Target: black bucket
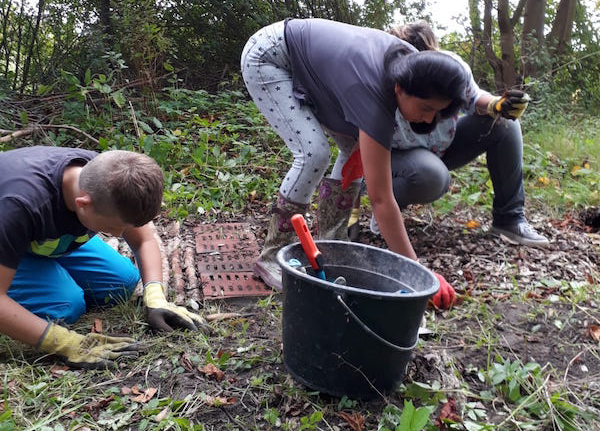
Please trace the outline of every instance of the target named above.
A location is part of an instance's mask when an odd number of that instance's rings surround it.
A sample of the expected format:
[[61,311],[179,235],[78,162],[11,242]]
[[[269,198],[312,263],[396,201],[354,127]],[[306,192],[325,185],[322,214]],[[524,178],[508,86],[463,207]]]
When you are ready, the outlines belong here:
[[[402,380],[413,349],[418,342],[418,330],[429,299],[438,291],[439,283],[434,274],[416,262],[390,251],[358,243],[339,241],[315,241],[322,254],[327,281],[315,277],[301,246],[297,243],[286,246],[277,253],[277,260],[281,267],[284,297],[282,330],[284,362],[291,375],[306,386],[331,395],[367,399],[393,388]],[[290,259],[298,259],[307,273],[289,265]],[[346,280],[346,286],[330,282],[342,275]]]

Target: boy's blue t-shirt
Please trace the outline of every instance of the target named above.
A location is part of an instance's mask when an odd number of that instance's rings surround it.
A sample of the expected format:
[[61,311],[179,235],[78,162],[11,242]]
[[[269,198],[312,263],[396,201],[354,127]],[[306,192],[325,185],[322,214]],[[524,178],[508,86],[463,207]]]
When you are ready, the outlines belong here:
[[64,199],[62,190],[63,172],[68,165],[84,165],[98,154],[92,151],[59,147],[35,146],[0,152],[0,264],[13,269],[17,268],[20,261],[27,252],[46,257],[59,257],[77,248],[94,236],[95,232],[89,230],[81,224],[75,213],[67,208]]

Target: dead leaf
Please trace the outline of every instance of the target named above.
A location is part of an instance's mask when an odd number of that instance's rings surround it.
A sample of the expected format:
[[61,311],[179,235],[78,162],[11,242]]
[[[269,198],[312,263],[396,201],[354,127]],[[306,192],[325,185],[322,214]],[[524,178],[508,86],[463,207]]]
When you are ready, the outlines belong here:
[[162,410],[162,411],[157,414],[154,418],[156,422],[160,422],[166,417],[170,410],[169,405]]
[[153,398],[157,391],[157,388],[148,388],[142,393],[135,397],[130,398],[132,402],[145,403],[146,403],[151,399]]
[[434,424],[442,431],[447,430],[446,421],[456,423],[462,422],[462,420],[458,414],[457,409],[456,401],[453,397],[448,397],[448,400],[442,407],[439,415]]
[[194,366],[187,356],[187,354],[183,352],[180,356],[180,363],[183,368],[187,371],[189,372],[193,372],[194,370]]
[[213,364],[209,363],[210,364],[207,364],[203,367],[198,367],[198,370],[203,373],[206,377],[213,378],[218,381],[222,381],[225,376],[225,373]]
[[508,300],[511,296],[511,294],[509,293],[503,293],[505,294],[497,293],[492,293],[491,296],[496,300],[501,301]]
[[475,280],[475,277],[472,271],[467,269],[463,269],[463,276],[466,281],[471,282]]
[[122,395],[128,395],[132,393],[132,389],[129,387],[121,387],[120,391]]
[[103,333],[102,321],[101,320],[96,318],[94,321],[91,331],[92,333],[96,333],[101,334]]
[[348,413],[344,411],[341,411],[337,414],[345,420],[353,431],[361,431],[364,429],[365,421],[363,416],[356,412]]
[[88,412],[95,420],[97,420],[101,410],[104,410],[114,399],[114,394],[108,397],[86,405],[84,406],[84,410]]
[[591,325],[587,328],[586,333],[586,335],[591,338],[596,342],[600,341],[600,326],[596,325]]
[[467,229],[475,229],[480,227],[481,226],[479,222],[471,219],[466,224]]
[[285,414],[288,416],[296,417],[303,413],[310,405],[309,403],[302,403],[301,401],[297,401],[290,405],[286,405],[285,410]]
[[219,350],[217,354],[217,358],[221,359],[223,356],[224,355],[229,355],[229,357],[233,356],[233,353],[229,352],[230,351],[222,350],[223,349]]
[[221,397],[219,396],[215,397],[208,395],[207,395],[205,399],[205,401],[208,405],[216,407],[227,405],[231,405],[235,404],[236,400],[234,397]]
[[63,375],[64,373],[70,369],[68,366],[63,366],[55,365],[50,369],[51,373],[54,377],[58,377]]

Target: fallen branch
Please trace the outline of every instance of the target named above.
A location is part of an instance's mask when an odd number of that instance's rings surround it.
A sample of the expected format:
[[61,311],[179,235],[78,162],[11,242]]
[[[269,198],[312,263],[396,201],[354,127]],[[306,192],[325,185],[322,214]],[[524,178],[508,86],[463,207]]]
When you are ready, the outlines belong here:
[[0,133],[8,134],[0,138],[0,143],[5,143],[17,138],[31,134],[37,130],[60,129],[66,129],[74,131],[82,135],[94,143],[98,145],[99,141],[87,133],[73,126],[69,125],[51,125],[49,124],[45,125],[38,124],[19,130],[15,131],[5,130],[0,130]]
[[34,130],[31,128],[26,128],[28,129],[24,129],[15,131],[2,131],[3,133],[6,132],[11,133],[9,134],[1,137],[0,139],[0,143],[3,143],[8,142],[16,138],[17,138],[31,134]]
[[254,315],[251,313],[242,314],[240,313],[230,312],[232,313],[218,313],[210,314],[205,316],[205,320],[209,321],[209,322],[235,318],[246,317]]

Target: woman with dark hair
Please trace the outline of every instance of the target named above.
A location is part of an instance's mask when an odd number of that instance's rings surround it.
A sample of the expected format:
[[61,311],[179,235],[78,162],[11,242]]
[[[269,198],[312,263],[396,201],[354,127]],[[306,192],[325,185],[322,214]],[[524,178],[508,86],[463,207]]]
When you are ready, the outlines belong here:
[[[390,146],[394,130],[396,109],[411,123],[417,125],[436,123],[445,117],[456,115],[462,103],[467,78],[464,69],[455,59],[434,51],[418,52],[414,47],[383,31],[319,19],[291,19],[264,27],[250,38],[242,52],[241,67],[246,86],[257,106],[294,155],[293,165],[283,180],[273,212],[263,250],[255,266],[255,274],[272,287],[281,288],[281,271],[275,258],[278,248],[295,240],[290,218],[293,214],[306,212],[314,191],[318,188],[317,234],[319,239],[347,239],[347,224],[353,202],[358,192],[363,171],[372,208],[386,243],[391,250],[413,259],[417,259],[403,223],[402,215],[393,195]],[[444,281],[434,301],[441,306],[448,308],[454,300],[454,290]],[[328,136],[336,143],[339,153],[330,175],[324,178],[331,157]],[[351,166],[362,167],[352,175]]]
[[[548,240],[529,225],[524,215],[525,198],[522,174],[522,160],[523,144],[519,118],[527,106],[528,96],[520,90],[512,90],[501,96],[494,96],[478,87],[473,78],[469,66],[456,55],[447,51],[440,51],[435,35],[427,23],[420,22],[394,28],[389,32],[421,50],[429,50],[455,59],[460,63],[468,77],[465,96],[466,104],[461,107],[462,117],[447,116],[436,124],[429,124],[427,128],[415,128],[404,115],[396,111],[396,128],[394,132],[391,155],[394,194],[401,209],[416,203],[424,204],[435,201],[448,191],[450,180],[449,171],[464,166],[485,152],[487,164],[494,191],[492,232],[512,242],[528,246],[548,246]],[[377,220],[372,218],[371,230],[378,234]]]

